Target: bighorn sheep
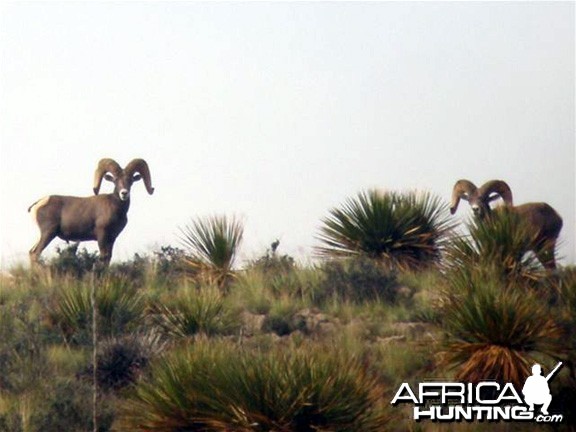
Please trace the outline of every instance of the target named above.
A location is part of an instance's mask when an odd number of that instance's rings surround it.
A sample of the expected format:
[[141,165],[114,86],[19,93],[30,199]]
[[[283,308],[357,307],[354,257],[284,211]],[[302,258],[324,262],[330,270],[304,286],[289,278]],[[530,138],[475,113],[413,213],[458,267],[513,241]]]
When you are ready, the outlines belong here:
[[[32,248],[29,253],[32,264],[36,263],[41,253],[52,240],[56,237],[69,241],[76,241],[97,240],[100,254],[99,259],[104,266],[108,265],[111,259],[114,242],[127,223],[127,214],[130,203],[130,188],[134,182],[143,179],[147,191],[150,195],[155,191],[151,184],[151,179],[148,164],[142,159],[133,159],[123,170],[117,162],[108,158],[99,161],[94,177],[94,184],[93,189],[95,196],[83,197],[53,195],[45,197],[37,201],[28,209],[40,229],[40,239]],[[98,195],[103,178],[114,183],[114,193]]]
[[513,206],[512,192],[507,183],[501,180],[492,180],[477,188],[471,181],[462,179],[455,183],[453,190],[450,211],[453,215],[456,211],[461,198],[468,201],[474,213],[480,220],[491,214],[492,210],[489,203],[499,198],[503,199],[505,206],[514,210],[528,225],[533,232],[534,238],[534,244],[532,249],[544,267],[550,269],[556,269],[555,252],[556,242],[563,224],[562,218],[551,206],[545,203],[528,203],[517,206]]

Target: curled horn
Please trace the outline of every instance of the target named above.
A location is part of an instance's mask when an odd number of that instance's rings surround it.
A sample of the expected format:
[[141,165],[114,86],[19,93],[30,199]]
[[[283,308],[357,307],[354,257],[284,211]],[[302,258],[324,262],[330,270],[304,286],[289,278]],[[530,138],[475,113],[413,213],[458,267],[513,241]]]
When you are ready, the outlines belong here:
[[[478,193],[481,200],[487,203],[499,197],[503,199],[506,206],[512,206],[513,202],[512,193],[510,188],[507,183],[501,180],[490,180],[480,187]],[[491,197],[490,194],[494,194],[492,193],[498,194]]]
[[454,214],[456,212],[460,199],[469,200],[471,196],[475,194],[478,188],[471,182],[469,180],[461,179],[456,182],[453,189],[450,210],[451,214]]
[[96,169],[94,176],[93,190],[95,195],[98,195],[103,177],[108,171],[116,177],[117,177],[122,173],[122,169],[118,163],[112,159],[109,158],[105,158],[100,160]]
[[154,189],[151,184],[151,178],[150,171],[148,165],[144,159],[133,159],[125,168],[125,172],[130,178],[137,172],[141,175],[145,186],[147,191],[150,195],[154,193]]

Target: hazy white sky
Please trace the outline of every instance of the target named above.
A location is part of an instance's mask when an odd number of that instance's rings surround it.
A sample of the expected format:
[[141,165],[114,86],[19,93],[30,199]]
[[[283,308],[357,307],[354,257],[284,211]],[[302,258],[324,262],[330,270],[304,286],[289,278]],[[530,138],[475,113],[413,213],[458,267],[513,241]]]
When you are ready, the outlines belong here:
[[[575,43],[575,13],[574,2],[367,2],[268,3],[134,2],[37,2],[0,4],[0,248],[3,267],[27,259],[27,251],[37,239],[37,231],[25,209],[38,198],[48,194],[91,195],[93,170],[101,157],[113,157],[123,165],[136,156],[149,161],[156,193],[149,197],[140,183],[134,186],[128,226],[116,242],[115,259],[124,259],[166,244],[178,245],[177,233],[192,217],[222,214],[242,216],[246,226],[243,258],[261,255],[275,238],[281,239],[280,251],[305,259],[311,255],[320,221],[331,209],[364,189],[428,190],[448,200],[455,180],[466,177],[478,184],[495,177],[510,183],[516,202],[546,201],[558,210],[565,221],[560,251],[565,263],[575,263]],[[469,209],[465,205],[458,212],[467,216]],[[62,242],[54,241],[49,251]]]

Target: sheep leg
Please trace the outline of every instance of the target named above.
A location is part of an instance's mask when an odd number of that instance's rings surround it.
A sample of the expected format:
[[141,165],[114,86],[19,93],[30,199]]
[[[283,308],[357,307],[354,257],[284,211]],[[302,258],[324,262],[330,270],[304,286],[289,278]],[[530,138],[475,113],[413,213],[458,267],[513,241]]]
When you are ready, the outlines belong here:
[[105,238],[99,238],[98,241],[99,253],[99,257],[100,265],[105,268],[109,265],[112,255],[112,251],[114,242],[109,241]]
[[56,233],[51,231],[49,232],[42,232],[39,241],[30,249],[29,254],[30,260],[32,265],[37,264],[41,253],[56,236]]
[[540,247],[536,252],[537,257],[544,267],[545,269],[550,270],[556,270],[555,253],[555,247],[556,241],[551,242],[547,242]]

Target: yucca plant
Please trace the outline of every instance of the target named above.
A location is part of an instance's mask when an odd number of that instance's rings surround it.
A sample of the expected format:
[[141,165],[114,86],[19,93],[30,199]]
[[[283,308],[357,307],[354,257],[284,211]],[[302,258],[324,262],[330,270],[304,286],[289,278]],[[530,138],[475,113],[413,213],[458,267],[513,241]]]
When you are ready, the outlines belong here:
[[209,336],[233,333],[238,326],[238,318],[233,311],[226,306],[223,294],[216,288],[203,286],[199,288],[189,287],[180,290],[173,298],[166,302],[151,305],[149,314],[154,324],[158,326],[162,331],[168,335],[180,338],[201,334]]
[[234,217],[230,218],[223,216],[215,216],[206,218],[200,218],[193,220],[187,225],[180,229],[182,243],[189,257],[185,260],[191,268],[198,273],[209,283],[215,284],[221,287],[225,287],[233,275],[233,268],[243,236],[244,227],[241,221]]
[[555,314],[544,297],[533,291],[517,286],[512,289],[506,285],[497,277],[476,276],[469,278],[457,278],[451,281],[451,287],[442,310],[442,318],[439,322],[449,336],[446,357],[447,363],[456,368],[456,379],[468,382],[492,379],[502,382],[512,382],[520,389],[526,377],[530,375],[530,366],[539,359],[547,358],[552,362],[564,357],[568,352],[564,331],[554,318]]
[[96,307],[98,314],[98,333],[103,336],[112,336],[120,334],[125,331],[134,329],[142,323],[146,306],[143,295],[122,279],[116,278],[105,278],[90,282],[86,281],[68,284],[60,289],[56,296],[54,308],[50,315],[51,320],[61,329],[65,338],[68,342],[82,343],[89,343],[92,324],[91,283],[96,283],[95,291]]
[[469,234],[453,238],[446,252],[446,261],[448,270],[458,273],[484,273],[488,275],[494,275],[509,285],[539,282],[544,277],[545,273],[536,256],[532,253],[528,252],[533,246],[534,239],[530,227],[515,213],[501,209],[492,214],[490,218],[480,221],[473,219],[468,224]]
[[322,245],[316,248],[319,256],[331,258],[365,256],[378,260],[390,268],[409,269],[419,269],[438,262],[448,233],[453,226],[448,217],[447,206],[438,198],[428,193],[409,193],[381,192],[373,190],[367,192],[363,192],[348,200],[339,208],[332,209],[329,216],[323,220],[318,237]]
[[382,388],[366,370],[363,364],[353,356],[337,350],[308,346],[293,350],[275,348],[270,352],[248,351],[228,343],[198,343],[153,364],[149,380],[140,382],[119,411],[116,431],[152,431],[159,432],[194,431],[233,432],[266,431],[290,432],[337,431],[375,432],[385,430],[390,417],[386,411]]

